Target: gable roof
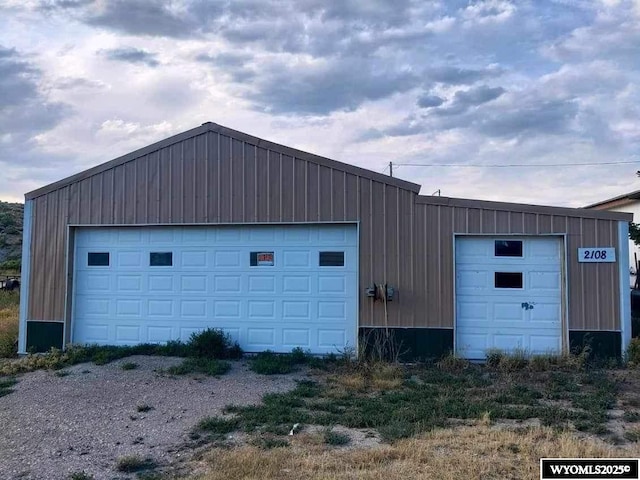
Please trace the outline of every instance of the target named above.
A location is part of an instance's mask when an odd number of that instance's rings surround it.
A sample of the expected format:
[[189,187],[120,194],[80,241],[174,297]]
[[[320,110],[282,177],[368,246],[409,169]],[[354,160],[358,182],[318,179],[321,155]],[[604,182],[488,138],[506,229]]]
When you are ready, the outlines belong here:
[[32,191],[25,194],[27,200],[33,199],[131,161],[156,151],[197,136],[211,132],[217,133],[272,151],[362,177],[401,188],[415,193],[419,193],[421,186],[411,182],[379,173],[363,168],[299,150],[263,139],[211,122],[205,122],[200,126],[178,134],[86,170]]
[[622,206],[630,203],[635,200],[640,200],[640,189],[632,192],[624,194],[605,200],[588,205],[583,208],[596,209],[603,209]]

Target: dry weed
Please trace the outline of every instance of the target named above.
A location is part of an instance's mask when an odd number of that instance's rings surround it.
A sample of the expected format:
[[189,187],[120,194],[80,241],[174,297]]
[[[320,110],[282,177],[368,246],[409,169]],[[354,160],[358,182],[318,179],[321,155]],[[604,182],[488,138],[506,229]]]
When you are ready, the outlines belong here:
[[626,448],[611,446],[592,439],[581,439],[569,433],[558,433],[549,428],[535,427],[520,429],[499,429],[481,425],[434,431],[419,437],[400,441],[392,445],[366,449],[334,450],[301,443],[288,448],[277,448],[266,451],[251,447],[244,447],[228,450],[215,450],[204,457],[205,480],[266,479],[329,479],[404,480],[408,478],[424,478],[448,480],[463,478],[470,479],[539,478],[539,458],[544,457],[634,457],[640,455],[640,446],[634,445]]

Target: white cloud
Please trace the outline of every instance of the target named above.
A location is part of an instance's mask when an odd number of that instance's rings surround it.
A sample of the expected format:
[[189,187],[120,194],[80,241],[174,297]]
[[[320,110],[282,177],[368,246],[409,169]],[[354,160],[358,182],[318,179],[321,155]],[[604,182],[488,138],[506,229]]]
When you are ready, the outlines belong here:
[[[492,164],[534,164],[600,162],[639,160],[640,68],[636,57],[640,34],[638,2],[625,1],[596,3],[569,1],[515,2],[492,0],[474,2],[360,1],[329,3],[321,1],[247,0],[213,4],[199,0],[136,1],[51,0],[4,3],[0,7],[0,45],[18,55],[9,62],[11,75],[2,76],[6,103],[17,102],[29,116],[18,116],[0,136],[3,175],[0,179],[0,199],[17,199],[24,192],[210,120],[282,143],[380,171],[391,161],[401,163]],[[399,167],[397,175],[423,184],[426,195],[440,188],[445,195],[577,206],[639,187],[634,174],[639,165],[554,168]]]

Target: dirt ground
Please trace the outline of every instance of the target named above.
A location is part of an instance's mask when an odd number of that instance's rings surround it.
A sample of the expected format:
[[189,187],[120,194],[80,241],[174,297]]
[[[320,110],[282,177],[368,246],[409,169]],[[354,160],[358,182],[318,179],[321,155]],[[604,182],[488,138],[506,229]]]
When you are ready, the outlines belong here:
[[[67,479],[71,473],[84,471],[96,479],[133,478],[115,470],[117,459],[129,455],[152,458],[161,467],[178,463],[186,454],[182,449],[192,428],[203,417],[219,414],[226,404],[257,404],[265,393],[287,391],[295,386],[297,374],[266,376],[252,373],[242,361],[232,362],[232,371],[218,378],[199,376],[177,377],[156,373],[161,369],[177,364],[183,360],[176,358],[135,356],[101,366],[81,364],[57,372],[38,371],[20,376],[12,394],[0,398],[0,464],[2,480],[25,479],[50,480]],[[122,370],[122,364],[134,362],[137,366],[134,370]]]

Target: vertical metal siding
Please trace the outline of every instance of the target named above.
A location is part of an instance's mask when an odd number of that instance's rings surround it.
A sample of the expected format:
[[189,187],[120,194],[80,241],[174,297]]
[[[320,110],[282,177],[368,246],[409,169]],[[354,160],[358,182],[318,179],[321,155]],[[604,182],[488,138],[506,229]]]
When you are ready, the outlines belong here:
[[[33,199],[33,239],[28,316],[29,320],[64,320],[65,253],[67,224],[108,224],[302,222],[360,221],[360,326],[452,327],[454,315],[453,234],[458,233],[567,234],[569,258],[569,299],[570,329],[619,329],[617,296],[619,281],[615,264],[578,264],[576,256],[577,246],[617,246],[617,221],[573,218],[557,215],[515,212],[486,208],[467,208],[419,203],[415,192],[265,148],[215,132],[208,132],[160,149]],[[397,288],[397,296],[388,306],[387,317],[382,302],[374,302],[365,295],[367,285],[386,282]]]
[[417,326],[453,327],[454,315],[454,302],[451,295],[454,290],[452,238],[453,234],[522,234],[527,235],[550,234],[566,234],[567,244],[569,328],[575,330],[619,330],[619,307],[618,303],[619,281],[617,273],[618,263],[578,263],[577,252],[578,247],[617,247],[617,221],[496,210],[441,206],[417,203],[415,219],[415,250],[417,270],[416,282],[413,294]]

